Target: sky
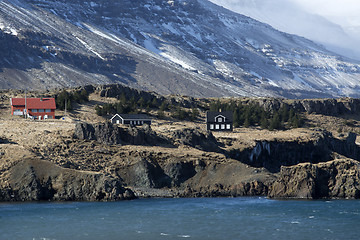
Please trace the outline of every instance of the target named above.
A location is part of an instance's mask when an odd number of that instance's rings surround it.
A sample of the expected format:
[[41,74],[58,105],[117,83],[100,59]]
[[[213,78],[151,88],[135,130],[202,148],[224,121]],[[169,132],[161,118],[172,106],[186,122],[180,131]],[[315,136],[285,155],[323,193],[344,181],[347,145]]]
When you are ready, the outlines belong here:
[[279,30],[305,37],[322,44],[330,50],[346,56],[360,60],[360,48],[358,43],[360,43],[360,0],[209,0],[212,2],[234,11],[248,16],[269,24]]
[[360,26],[360,0],[288,0],[292,1],[302,7],[309,12],[321,15],[329,19],[334,21],[334,22],[344,26],[350,26],[355,25]]

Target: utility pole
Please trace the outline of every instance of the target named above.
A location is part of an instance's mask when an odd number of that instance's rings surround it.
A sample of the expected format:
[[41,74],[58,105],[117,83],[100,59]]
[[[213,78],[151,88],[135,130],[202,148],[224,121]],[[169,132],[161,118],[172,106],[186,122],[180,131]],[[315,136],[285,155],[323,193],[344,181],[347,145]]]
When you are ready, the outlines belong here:
[[64,116],[66,116],[66,112],[67,104],[67,99],[65,97],[65,109]]
[[24,108],[25,112],[25,119],[27,119],[27,91],[25,88],[25,110]]

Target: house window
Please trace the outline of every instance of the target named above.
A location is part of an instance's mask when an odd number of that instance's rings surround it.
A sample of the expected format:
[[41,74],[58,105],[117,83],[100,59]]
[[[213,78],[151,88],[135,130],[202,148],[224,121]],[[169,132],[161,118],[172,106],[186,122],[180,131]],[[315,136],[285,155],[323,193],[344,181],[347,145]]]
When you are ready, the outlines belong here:
[[221,124],[221,128],[222,130],[225,129],[225,124]]
[[116,124],[119,124],[120,122],[120,120],[116,120]]
[[44,109],[39,109],[38,112],[44,112]]
[[219,124],[216,124],[215,127],[215,129],[219,129],[220,125],[219,127]]
[[227,127],[225,128],[230,130],[231,128],[231,126],[232,125],[228,124],[225,126]]
[[144,123],[144,121],[141,121],[141,125],[145,124]]
[[219,120],[216,122],[222,122],[224,120],[220,117],[216,119]]
[[35,112],[39,112],[37,111],[39,110],[35,109],[30,110],[35,113]]
[[51,110],[50,109],[46,109],[45,112],[51,112]]
[[214,129],[214,124],[210,124],[210,129]]

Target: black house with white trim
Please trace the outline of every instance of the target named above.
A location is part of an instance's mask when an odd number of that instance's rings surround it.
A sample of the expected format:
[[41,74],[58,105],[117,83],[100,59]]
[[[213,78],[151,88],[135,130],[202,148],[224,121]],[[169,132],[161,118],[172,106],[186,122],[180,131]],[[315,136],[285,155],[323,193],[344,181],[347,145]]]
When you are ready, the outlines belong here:
[[220,112],[208,111],[206,117],[207,130],[216,131],[233,131],[233,112],[228,111],[224,112]]
[[134,126],[140,126],[144,124],[152,125],[151,124],[151,118],[144,114],[116,114],[109,120],[114,124],[124,124]]

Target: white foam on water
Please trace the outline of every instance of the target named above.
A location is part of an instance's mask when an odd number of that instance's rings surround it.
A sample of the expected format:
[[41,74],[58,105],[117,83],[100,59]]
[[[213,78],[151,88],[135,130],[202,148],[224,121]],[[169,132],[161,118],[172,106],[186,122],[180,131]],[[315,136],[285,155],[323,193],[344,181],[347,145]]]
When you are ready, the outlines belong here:
[[186,238],[190,238],[192,236],[188,235],[178,235],[178,237]]

